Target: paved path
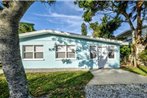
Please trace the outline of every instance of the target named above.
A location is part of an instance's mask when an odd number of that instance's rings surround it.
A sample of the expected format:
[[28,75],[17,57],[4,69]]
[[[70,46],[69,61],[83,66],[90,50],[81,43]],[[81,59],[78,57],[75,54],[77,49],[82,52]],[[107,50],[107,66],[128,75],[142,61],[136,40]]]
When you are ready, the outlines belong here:
[[91,71],[94,76],[94,78],[89,82],[85,88],[86,96],[86,98],[147,98],[147,76],[142,76],[126,71],[119,69],[103,69],[99,70],[93,70]]
[[92,85],[107,84],[125,84],[140,83],[147,83],[147,76],[143,76],[127,71],[125,71],[121,69],[101,69],[99,70],[92,70],[91,72],[94,76],[94,77],[88,84],[88,85]]

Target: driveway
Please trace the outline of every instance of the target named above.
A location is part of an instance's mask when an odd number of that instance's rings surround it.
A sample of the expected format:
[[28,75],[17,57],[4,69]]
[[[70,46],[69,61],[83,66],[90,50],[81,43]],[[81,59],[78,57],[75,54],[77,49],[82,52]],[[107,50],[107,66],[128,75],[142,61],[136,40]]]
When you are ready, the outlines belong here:
[[94,76],[94,77],[88,84],[88,85],[92,85],[107,84],[125,84],[140,83],[147,83],[147,76],[143,76],[127,71],[125,71],[121,69],[101,69],[99,70],[92,70],[91,72]]
[[101,69],[99,70],[91,70],[91,72],[94,76],[94,77],[87,85],[85,89],[86,94],[86,98],[147,98],[147,77],[145,76],[138,75],[130,72],[119,69]]

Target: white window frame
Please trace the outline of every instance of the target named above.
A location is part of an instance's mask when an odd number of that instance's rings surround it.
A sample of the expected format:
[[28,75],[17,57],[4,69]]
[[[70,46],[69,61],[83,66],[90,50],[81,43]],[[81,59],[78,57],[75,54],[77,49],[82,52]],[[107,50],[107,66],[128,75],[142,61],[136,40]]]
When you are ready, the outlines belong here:
[[97,53],[95,58],[91,58],[91,53],[90,55],[91,51],[91,47],[95,47],[96,49],[96,53],[98,51],[97,46],[98,45],[90,45],[89,48],[89,55],[91,60],[96,60],[97,58]]
[[[55,45],[56,48],[55,55],[56,60],[69,59],[74,59],[72,60],[76,59],[76,45]],[[57,58],[56,56],[58,52],[57,50],[57,46],[65,46],[65,52],[64,50],[65,54],[65,58]],[[73,58],[68,58],[67,55],[68,51],[67,47],[70,46],[74,46],[75,53],[75,57]]]
[[[116,57],[115,50],[115,46],[113,45],[109,45],[107,46],[108,45],[104,46],[108,48],[109,47],[113,47],[114,57],[114,58],[109,58],[109,54],[108,56],[109,52],[109,49],[107,55],[107,56],[109,60],[114,60],[115,58]],[[105,47],[101,45],[90,45],[89,48],[89,56],[91,51],[91,47],[94,47],[92,46],[96,47],[96,52],[99,52],[98,47]],[[97,55],[96,53],[96,58],[92,58],[90,57],[91,60],[96,60],[97,59]]]
[[57,47],[60,46],[65,46],[65,50],[67,50],[66,47],[66,45],[56,45],[55,48],[56,46],[55,53],[55,58],[58,59],[66,59],[66,51],[62,51],[65,52],[65,58],[57,58],[57,53],[59,53],[59,51],[57,51]]
[[[35,46],[42,46],[43,50],[44,50],[44,46],[39,44],[40,45],[22,45],[22,56],[23,60],[44,60],[44,51],[41,52],[43,52],[43,58],[34,58],[36,52],[35,51]],[[33,48],[33,52],[32,50],[33,56],[33,58],[24,58],[24,52],[25,54],[24,47],[27,46],[32,46]],[[27,52],[26,51],[26,53],[27,53]]]
[[115,55],[115,46],[114,45],[110,45],[107,47],[113,47],[114,57],[113,58],[109,58],[109,51],[111,50],[112,52],[111,48],[110,50],[108,50],[108,59],[110,60],[114,60],[116,56]]

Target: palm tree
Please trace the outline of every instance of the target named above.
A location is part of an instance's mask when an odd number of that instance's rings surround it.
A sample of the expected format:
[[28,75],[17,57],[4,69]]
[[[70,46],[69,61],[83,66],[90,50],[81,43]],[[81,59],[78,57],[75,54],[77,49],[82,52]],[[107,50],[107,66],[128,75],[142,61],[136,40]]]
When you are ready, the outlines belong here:
[[[119,16],[123,17],[122,16],[125,18],[124,19],[122,22],[127,22],[130,26],[131,30],[133,31],[132,34],[132,40],[133,38],[132,45],[132,62],[133,66],[137,67],[138,63],[137,61],[139,61],[138,54],[140,52],[138,48],[138,46],[142,45],[141,37],[142,29],[142,24],[145,19],[147,19],[147,14],[146,16],[147,10],[147,2],[143,0],[133,1],[120,1],[116,0],[112,1],[103,1],[105,2],[99,1],[90,0],[92,1],[87,0],[85,1],[76,0],[76,4],[78,4],[80,8],[83,8],[85,12],[84,12],[83,16],[84,20],[88,22],[92,21],[92,17],[98,15],[100,15],[96,13],[100,13],[105,10],[106,11],[102,13],[111,17],[110,13],[115,13],[117,18]],[[136,28],[134,24],[135,20],[137,20],[137,26]],[[108,13],[105,13],[106,12]]]

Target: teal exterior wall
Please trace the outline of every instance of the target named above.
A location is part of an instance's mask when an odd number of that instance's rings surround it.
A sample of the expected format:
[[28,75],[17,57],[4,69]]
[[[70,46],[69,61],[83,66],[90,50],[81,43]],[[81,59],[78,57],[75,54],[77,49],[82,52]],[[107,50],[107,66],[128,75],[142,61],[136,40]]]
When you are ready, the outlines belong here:
[[[92,69],[90,68],[96,69],[94,68],[99,68],[102,66],[104,66],[104,68],[119,68],[120,66],[120,47],[118,44],[114,44],[106,42],[95,41],[80,39],[73,38],[61,36],[45,34],[43,35],[32,37],[22,38],[20,39],[20,43],[21,57],[22,55],[22,49],[23,45],[43,45],[44,55],[43,59],[41,60],[24,60],[22,57],[22,60],[23,64],[26,69],[29,68],[29,69],[32,68],[85,68]],[[101,63],[102,60],[95,60],[90,58],[90,46],[92,45],[114,45],[115,49],[115,58],[113,59],[108,59],[104,62]],[[75,45],[76,47],[76,58],[74,59],[56,59],[56,51],[55,46],[59,44],[60,45]]]

